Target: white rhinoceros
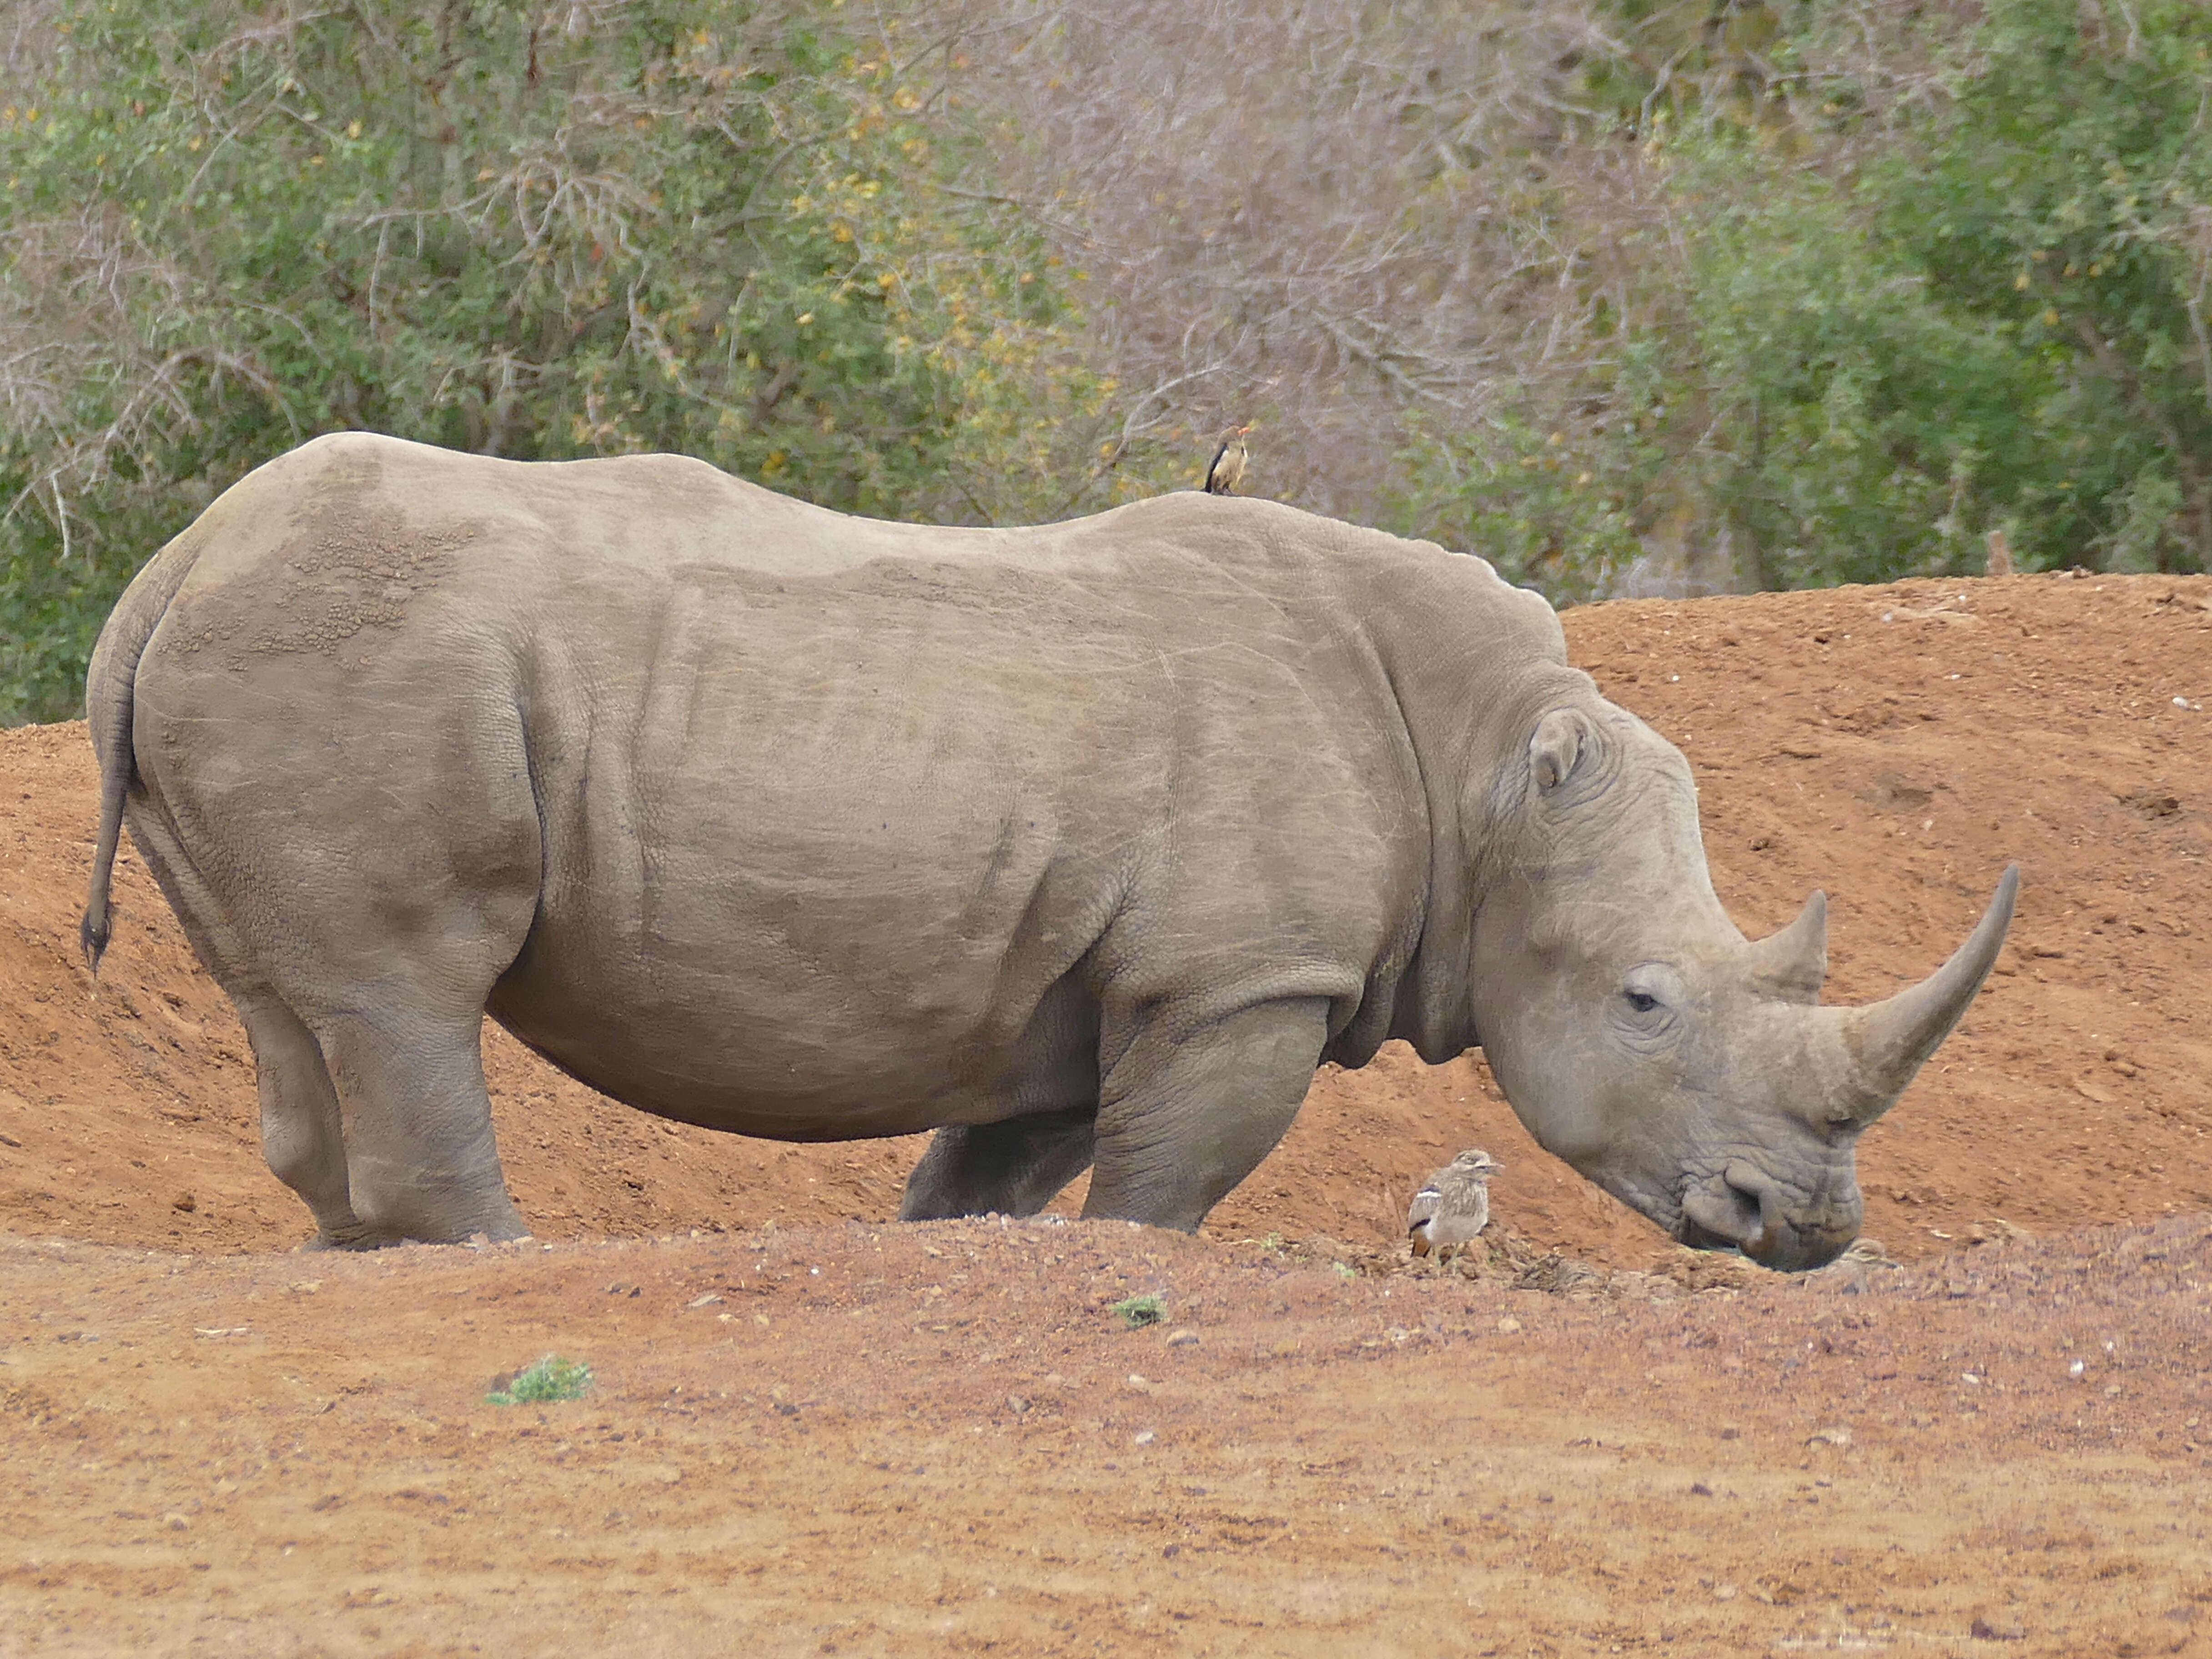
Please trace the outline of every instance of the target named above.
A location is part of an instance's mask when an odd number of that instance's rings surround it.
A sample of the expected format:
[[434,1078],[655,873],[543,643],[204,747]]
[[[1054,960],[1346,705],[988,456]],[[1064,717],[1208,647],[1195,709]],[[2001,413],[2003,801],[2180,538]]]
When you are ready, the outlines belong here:
[[939,1130],[907,1186],[904,1217],[1030,1212],[1094,1164],[1086,1212],[1191,1230],[1278,1143],[1322,1060],[1358,1066],[1395,1036],[1437,1062],[1479,1045],[1538,1140],[1676,1236],[1799,1268],[1832,1258],[1861,1220],[1852,1147],[1961,1016],[2002,941],[2016,883],[2009,870],[1973,936],[1930,980],[1865,1009],[1821,1008],[1825,901],[1755,945],[1733,927],[1709,884],[1690,774],[1679,752],[1569,666],[1553,611],[1476,559],[1255,501],[1180,494],[1043,528],[972,531],[860,520],[798,502],[675,456],[524,465],[344,434],[283,455],[232,488],[140,573],[100,635],[87,699],[102,780],[100,840],[82,937],[94,966],[108,937],[109,871],[123,819],[252,1040],[267,1158],[334,1244],[521,1235],[495,1146],[478,1043],[483,1012],[589,1085],[653,1113],[757,1136],[826,1140]]

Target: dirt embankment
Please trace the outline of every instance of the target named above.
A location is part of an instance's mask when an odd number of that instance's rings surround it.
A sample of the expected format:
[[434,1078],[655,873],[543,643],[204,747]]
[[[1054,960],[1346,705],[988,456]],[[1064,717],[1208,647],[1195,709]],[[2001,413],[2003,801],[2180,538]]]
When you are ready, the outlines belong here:
[[[1832,1000],[1866,1000],[1929,970],[1966,931],[2007,859],[2022,862],[2027,883],[2012,943],[1981,1001],[1898,1109],[1862,1143],[1869,1231],[1906,1260],[2017,1228],[2042,1231],[2212,1206],[2212,972],[2211,717],[2192,706],[2212,699],[2212,580],[2033,577],[1587,608],[1565,617],[1573,659],[1682,748],[1696,768],[1716,887],[1748,933],[1783,925],[1815,885],[1831,895]],[[94,827],[94,775],[80,726],[0,733],[0,1230],[201,1251],[280,1249],[305,1236],[307,1215],[260,1163],[251,1060],[242,1032],[135,857],[124,857],[118,935],[95,992],[74,944]],[[489,1029],[487,1054],[502,1152],[515,1197],[541,1237],[563,1239],[887,1218],[918,1141],[787,1148],[659,1122],[605,1102]],[[1497,1214],[1516,1231],[1598,1261],[1644,1266],[1668,1249],[1653,1230],[1534,1146],[1474,1059],[1431,1070],[1395,1048],[1358,1073],[1324,1073],[1285,1144],[1214,1216],[1214,1237],[1328,1236],[1376,1248],[1394,1243],[1418,1178],[1462,1145],[1485,1145],[1509,1165],[1495,1186]]]
[[[657,1123],[559,1078],[493,1031],[489,1061],[507,1172],[542,1243],[298,1256],[307,1218],[260,1164],[245,1039],[135,860],[122,870],[120,932],[95,994],[73,943],[92,830],[92,774],[79,727],[0,734],[0,1654],[609,1652],[1309,1656],[1768,1654],[2212,1656],[2212,1085],[2206,997],[2212,581],[2021,579],[1588,610],[1566,619],[1577,659],[1682,746],[1698,772],[1716,885],[1751,933],[1784,923],[1815,884],[1832,896],[1833,995],[1863,1000],[1929,969],[1965,931],[2007,858],[2025,865],[2023,909],[1991,989],[1862,1154],[1871,1231],[1911,1264],[1784,1278],[1679,1250],[1529,1144],[1473,1059],[1431,1071],[1395,1052],[1358,1074],[1324,1073],[1291,1138],[1194,1240],[1110,1223],[884,1224],[916,1144],[780,1148]],[[1495,1207],[1524,1273],[1469,1281],[1414,1274],[1391,1249],[1414,1180],[1470,1142],[1505,1158]],[[531,1408],[487,1404],[492,1378],[553,1349],[597,1370],[584,1399]],[[1125,1330],[1111,1304],[1138,1291],[1161,1298],[1164,1323]]]

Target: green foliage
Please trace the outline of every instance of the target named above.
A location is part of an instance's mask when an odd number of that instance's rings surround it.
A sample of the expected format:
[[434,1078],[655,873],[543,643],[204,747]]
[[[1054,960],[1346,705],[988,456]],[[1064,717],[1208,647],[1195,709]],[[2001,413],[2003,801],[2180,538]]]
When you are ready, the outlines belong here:
[[1074,361],[1054,263],[1020,215],[951,181],[973,171],[976,140],[890,46],[842,33],[821,0],[766,8],[734,0],[612,0],[550,12],[479,0],[366,0],[338,9],[255,10],[241,0],[58,0],[58,52],[43,85],[11,90],[0,117],[0,722],[74,713],[89,640],[131,570],[243,471],[318,431],[360,427],[521,459],[677,449],[809,499],[866,514],[998,521],[1064,513],[1109,470],[1089,465],[1111,393]]
[[[2193,3],[2142,4],[2100,34],[2070,0],[2001,0],[1945,49],[1951,97],[1907,104],[1880,131],[1866,131],[1864,89],[1829,76],[1817,102],[1791,76],[1803,42],[1785,34],[1758,45],[1759,89],[1723,62],[1714,102],[1698,106],[1655,75],[1641,105],[1626,59],[1592,72],[1619,113],[1658,107],[1636,136],[1637,165],[1655,206],[1589,265],[1585,353],[1571,368],[1506,398],[1488,421],[1456,431],[1410,422],[1403,519],[1425,533],[1485,551],[1512,575],[1574,599],[1659,578],[1693,585],[1792,587],[1980,568],[1985,532],[2003,528],[2022,568],[2201,568],[2212,551],[2212,351],[2203,313],[2212,260],[2212,149],[2202,112],[2212,104],[2212,20]],[[1729,8],[1809,35],[1818,15],[1802,8]],[[1705,62],[1724,58],[1725,31],[1699,37]],[[1671,26],[1705,7],[1658,8]]]
[[497,1388],[485,1395],[487,1403],[501,1406],[574,1401],[582,1397],[594,1382],[590,1366],[550,1353],[515,1374],[503,1387]]
[[[91,640],[131,570],[246,471],[315,433],[356,426],[525,459],[675,449],[840,509],[933,521],[1032,522],[1190,481],[1191,453],[1162,445],[1186,367],[1135,399],[1084,364],[1144,331],[1127,317],[1089,329],[1035,218],[991,186],[1024,136],[968,110],[945,55],[836,0],[595,0],[549,9],[476,1],[27,0],[0,46],[0,724],[73,714]],[[1421,274],[1346,275],[1328,337],[1387,373],[1407,414],[1392,526],[1480,551],[1563,600],[1637,588],[1805,585],[1978,568],[1986,532],[2002,527],[2023,567],[2199,569],[2212,550],[2212,14],[2198,1],[1576,0],[1589,23],[1573,115],[1536,130],[1486,124],[1480,98],[1436,133],[1426,230],[1481,212],[1472,263],[1499,264],[1497,336],[1406,340]],[[1268,217],[1250,203],[1223,221],[1222,298],[1271,263],[1243,244]],[[1103,178],[1145,179],[1141,136],[1119,135]]]
[[1887,156],[1870,175],[1883,237],[1927,274],[1933,295],[1997,331],[2021,353],[2065,366],[2043,422],[2051,453],[2029,484],[2029,506],[2108,569],[2202,568],[2212,556],[2212,319],[2205,315],[2212,268],[2212,15],[2197,0],[2137,0],[2090,14],[2069,0],[2002,0],[1960,55],[1954,98],[1930,142]]
[[1109,1311],[1120,1317],[1128,1328],[1134,1329],[1164,1322],[1167,1316],[1166,1304],[1161,1296],[1152,1292],[1133,1295],[1109,1305]]

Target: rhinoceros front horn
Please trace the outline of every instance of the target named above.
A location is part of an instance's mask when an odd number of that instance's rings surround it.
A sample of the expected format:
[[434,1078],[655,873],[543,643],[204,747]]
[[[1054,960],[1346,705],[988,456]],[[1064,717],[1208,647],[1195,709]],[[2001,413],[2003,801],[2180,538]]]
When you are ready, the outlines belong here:
[[1849,1028],[1865,1105],[1858,1115],[1863,1122],[1870,1122],[1889,1107],[1960,1020],[1994,963],[2013,915],[2019,882],[2018,866],[2006,868],[1990,903],[1970,937],[1932,976],[1884,1000],[1854,1011]]

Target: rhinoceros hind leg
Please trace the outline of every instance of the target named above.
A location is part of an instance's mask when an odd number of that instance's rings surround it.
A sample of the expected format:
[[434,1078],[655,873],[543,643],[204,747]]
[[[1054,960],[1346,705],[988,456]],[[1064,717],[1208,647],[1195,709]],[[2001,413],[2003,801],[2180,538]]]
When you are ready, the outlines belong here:
[[320,1047],[312,1031],[270,988],[267,979],[162,813],[137,800],[129,817],[132,840],[173,908],[193,949],[232,1001],[246,1029],[255,1058],[264,1156],[272,1171],[307,1204],[317,1223],[316,1248],[356,1248],[370,1240],[350,1206],[345,1147],[337,1099]]
[[1038,1212],[1091,1163],[1094,1111],[1089,1109],[1030,1115],[990,1124],[951,1127],[939,1130],[908,1177],[900,1210],[901,1220],[938,1219],[993,1212],[1026,1216]]
[[1287,1132],[1312,1082],[1328,1034],[1325,998],[1286,1000],[1249,1007],[1192,1033],[1171,1038],[1157,1024],[1127,1041],[1103,1080],[1091,1186],[1083,1213],[1085,1218],[1120,1218],[1192,1232],[1216,1203],[1255,1169]]
[[312,1021],[336,1089],[345,1126],[349,1194],[352,1210],[376,1242],[457,1242],[483,1232],[495,1241],[525,1237],[528,1231],[506,1191],[495,1144],[481,1054],[481,1006],[416,1012],[387,1002],[381,1007],[319,1016]]
[[367,1241],[368,1231],[355,1214],[350,1202],[347,1158],[337,1102],[319,1044],[306,1024],[272,994],[258,994],[234,997],[255,1056],[264,1155],[271,1170],[307,1204],[318,1224],[317,1248],[352,1248]]

